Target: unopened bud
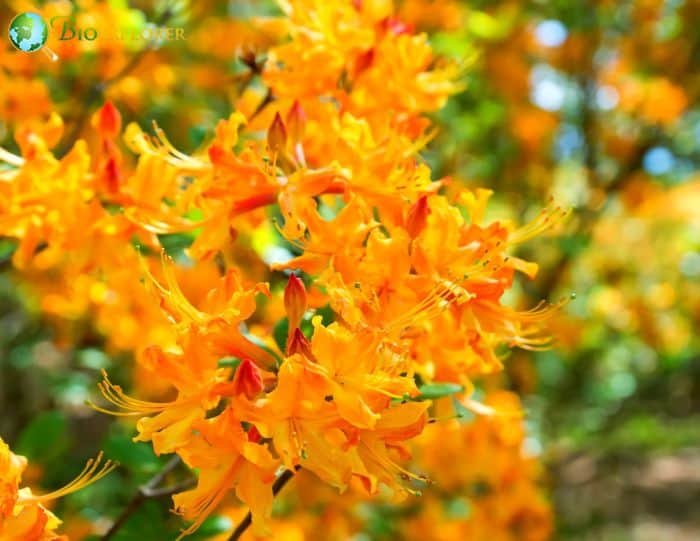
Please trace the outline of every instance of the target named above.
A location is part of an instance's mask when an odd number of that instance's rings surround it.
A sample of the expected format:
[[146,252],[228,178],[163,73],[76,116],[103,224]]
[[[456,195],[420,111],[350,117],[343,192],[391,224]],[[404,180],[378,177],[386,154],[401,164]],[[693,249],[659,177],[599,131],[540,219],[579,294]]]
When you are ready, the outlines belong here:
[[308,359],[313,359],[313,355],[311,349],[309,341],[298,327],[291,331],[290,332],[287,347],[286,355],[291,355],[298,354],[302,355]]
[[270,149],[273,152],[279,153],[285,150],[287,138],[287,130],[278,111],[268,131],[267,141]]
[[287,132],[292,143],[295,144],[301,141],[304,135],[306,124],[306,115],[298,100],[296,100],[286,116],[287,126]]
[[302,318],[307,308],[307,296],[305,287],[302,281],[295,274],[291,274],[284,292],[284,302],[285,308],[288,318],[290,333],[291,330],[299,327]]
[[111,101],[107,101],[95,114],[93,117],[93,124],[104,137],[112,139],[118,136],[121,131],[122,120],[121,115]]
[[244,394],[248,399],[252,399],[258,396],[264,390],[264,385],[262,375],[260,370],[257,366],[251,359],[245,358],[241,362],[237,369],[234,377],[233,384],[235,394]]
[[427,222],[427,217],[430,212],[428,205],[426,196],[422,196],[418,200],[409,210],[406,220],[406,230],[412,238],[416,238],[425,227]]

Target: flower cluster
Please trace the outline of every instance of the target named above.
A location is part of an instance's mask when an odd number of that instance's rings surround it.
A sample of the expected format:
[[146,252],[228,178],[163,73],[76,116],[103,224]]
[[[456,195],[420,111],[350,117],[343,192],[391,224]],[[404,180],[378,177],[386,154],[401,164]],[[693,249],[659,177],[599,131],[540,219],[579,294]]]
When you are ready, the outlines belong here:
[[[414,442],[414,464],[423,471],[429,472],[433,483],[423,489],[421,498],[400,502],[393,501],[385,495],[369,500],[356,482],[347,493],[339,496],[328,487],[317,483],[311,475],[300,472],[297,477],[298,491],[286,493],[282,498],[287,515],[273,519],[272,528],[274,539],[314,541],[319,540],[340,541],[357,537],[439,541],[466,539],[478,541],[493,539],[505,541],[543,541],[549,538],[552,526],[552,513],[538,485],[542,479],[541,466],[524,448],[525,434],[519,399],[509,391],[491,391],[484,401],[493,411],[493,415],[482,416],[475,420],[456,418],[430,424]],[[449,397],[435,401],[436,413],[448,415],[453,410]],[[444,469],[446,463],[459,463],[460,468]],[[237,509],[224,512],[234,518],[240,514]]]
[[[425,480],[400,464],[409,454],[407,442],[424,431],[433,397],[449,392],[466,392],[465,404],[484,410],[468,398],[474,378],[500,370],[499,346],[539,349],[549,344],[544,326],[558,305],[519,311],[501,303],[517,272],[533,277],[538,266],[510,254],[512,247],[556,225],[567,212],[552,204],[526,226],[484,220],[489,190],[466,190],[444,178],[436,179],[418,153],[433,135],[425,113],[437,110],[459,88],[460,66],[434,56],[426,37],[396,17],[387,1],[282,1],[284,32],[267,51],[261,74],[267,94],[241,96],[238,110],[217,124],[213,139],[192,156],[176,149],[157,125],[152,136],[133,123],[122,130],[121,114],[108,102],[93,116],[94,140],[77,142],[63,158],[49,151],[60,138],[62,123],[58,116],[17,129],[15,136],[21,156],[0,149],[0,157],[10,166],[0,172],[0,234],[18,240],[12,262],[38,283],[46,312],[90,317],[115,348],[135,350],[139,366],[176,390],[167,402],[131,398],[105,374],[99,389],[110,406],[94,408],[114,414],[138,417],[136,440],[152,442],[156,454],[175,453],[199,475],[197,487],[174,496],[175,511],[192,523],[182,534],[193,533],[231,491],[250,507],[255,533],[264,534],[272,512],[273,484],[279,471],[305,469],[341,492],[355,481],[371,496],[386,486],[398,497],[416,492],[414,485]],[[257,236],[277,234],[286,248],[271,254],[255,247]],[[164,254],[164,238],[180,235],[191,243],[173,258]],[[184,291],[188,265],[196,269],[197,286]],[[133,164],[118,142],[120,137],[138,158]]]

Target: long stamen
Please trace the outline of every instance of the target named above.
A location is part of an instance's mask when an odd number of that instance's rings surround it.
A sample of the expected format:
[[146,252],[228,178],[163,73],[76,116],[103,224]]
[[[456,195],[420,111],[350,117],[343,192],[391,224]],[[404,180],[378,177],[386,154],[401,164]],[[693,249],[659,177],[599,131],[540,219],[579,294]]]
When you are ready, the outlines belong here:
[[467,291],[457,284],[446,280],[442,280],[435,285],[423,299],[407,312],[400,317],[388,324],[387,329],[396,329],[416,322],[420,320],[425,320],[435,318],[451,304],[461,304],[468,301],[471,296]]
[[[424,476],[418,475],[407,470],[391,460],[390,458],[382,456],[374,451],[371,447],[364,442],[361,443],[368,453],[389,473],[396,476],[405,481],[411,480],[427,483],[430,481]],[[402,484],[403,488],[412,495],[420,495],[420,491],[416,491]]]
[[524,226],[510,233],[508,240],[509,243],[514,244],[522,242],[536,236],[544,231],[553,227],[559,223],[570,214],[571,209],[565,209],[559,206],[550,205],[540,211],[539,215],[532,221]]
[[164,150],[178,160],[185,163],[188,168],[191,169],[207,170],[211,168],[211,165],[203,161],[183,153],[175,148],[168,139],[164,131],[163,131],[154,120],[153,125],[154,131],[159,143],[159,148]]
[[1,147],[0,148],[0,161],[4,162],[17,167],[22,167],[26,161],[22,157],[14,154]]
[[467,409],[479,415],[488,416],[496,416],[506,418],[523,418],[523,410],[517,410],[507,411],[499,410],[482,402],[469,398],[461,398],[460,403]]
[[109,379],[106,372],[102,370],[103,381],[98,384],[98,388],[105,399],[112,404],[125,411],[113,411],[97,406],[88,400],[87,404],[93,409],[100,412],[115,416],[141,416],[159,413],[169,406],[173,405],[174,402],[159,403],[135,399],[125,394],[120,386],[113,384]]
[[202,322],[207,319],[205,314],[195,308],[184,295],[180,288],[174,273],[174,265],[163,249],[161,253],[161,259],[164,275],[168,288],[164,287],[153,275],[142,258],[141,263],[142,271],[148,279],[150,284],[155,287],[162,299],[170,303],[170,308],[177,311],[181,317],[183,316],[194,322]]
[[213,493],[209,493],[198,502],[187,514],[196,517],[193,523],[186,529],[182,530],[176,541],[178,541],[196,531],[225,497],[232,485],[236,474],[238,470],[238,460],[231,467],[226,475],[217,488]]
[[[152,156],[162,160],[166,163],[184,171],[206,171],[211,170],[212,166],[211,164],[187,155],[179,151],[170,143],[162,130],[154,122],[154,127],[156,134],[155,138],[151,138],[139,129],[134,130],[135,133],[132,132],[131,143],[135,149],[139,154]],[[127,128],[127,134],[130,132]]]
[[101,464],[103,456],[101,451],[96,458],[88,460],[82,472],[72,481],[63,487],[55,491],[42,495],[20,496],[19,502],[36,502],[40,503],[56,499],[77,491],[99,480],[104,477],[117,467],[118,463],[108,460]]

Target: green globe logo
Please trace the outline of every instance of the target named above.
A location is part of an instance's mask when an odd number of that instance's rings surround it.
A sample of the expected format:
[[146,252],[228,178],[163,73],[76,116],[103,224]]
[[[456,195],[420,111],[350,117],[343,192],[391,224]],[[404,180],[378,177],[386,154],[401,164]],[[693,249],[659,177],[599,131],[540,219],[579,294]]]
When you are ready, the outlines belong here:
[[11,21],[9,29],[9,36],[12,43],[18,50],[29,53],[35,52],[41,49],[45,44],[48,38],[48,27],[40,15],[32,12],[26,12],[18,15]]

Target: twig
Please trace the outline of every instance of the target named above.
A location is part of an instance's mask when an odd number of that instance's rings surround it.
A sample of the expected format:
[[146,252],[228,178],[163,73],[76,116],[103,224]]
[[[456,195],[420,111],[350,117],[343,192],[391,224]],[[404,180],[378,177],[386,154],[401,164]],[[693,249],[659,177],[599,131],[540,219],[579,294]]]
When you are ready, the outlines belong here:
[[274,101],[274,97],[270,89],[268,87],[266,94],[264,98],[258,105],[251,115],[248,119],[249,122],[261,113],[265,108],[268,105]]
[[181,460],[179,456],[175,456],[155,475],[144,485],[140,487],[114,522],[108,531],[101,537],[101,541],[108,541],[120,530],[127,521],[143,504],[148,499],[158,498],[171,495],[194,486],[195,479],[188,479],[172,486],[157,488],[165,480],[166,476],[181,464]]
[[[252,513],[249,511],[244,518],[238,525],[229,538],[228,541],[238,541],[252,523]],[[273,495],[277,495],[294,476],[294,471],[290,470],[286,470],[274,481],[272,489]]]

